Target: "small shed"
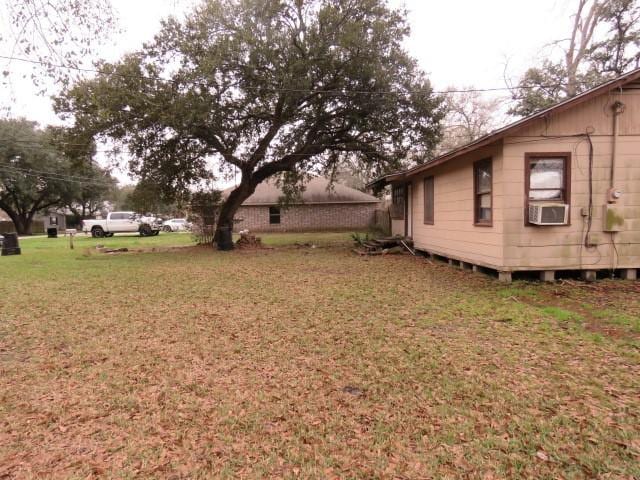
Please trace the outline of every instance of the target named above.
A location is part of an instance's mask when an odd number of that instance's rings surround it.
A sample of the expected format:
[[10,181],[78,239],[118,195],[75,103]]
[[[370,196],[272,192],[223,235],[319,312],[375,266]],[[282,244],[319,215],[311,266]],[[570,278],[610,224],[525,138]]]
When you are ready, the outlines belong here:
[[64,233],[66,229],[66,217],[64,214],[56,212],[50,212],[43,215],[44,230],[46,234],[51,228],[55,228],[57,231],[57,233]]

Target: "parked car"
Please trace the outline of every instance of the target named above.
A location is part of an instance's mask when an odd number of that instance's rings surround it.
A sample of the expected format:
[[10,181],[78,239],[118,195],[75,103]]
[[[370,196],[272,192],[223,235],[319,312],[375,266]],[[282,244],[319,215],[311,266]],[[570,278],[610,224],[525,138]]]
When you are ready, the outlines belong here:
[[160,231],[162,228],[163,222],[162,218],[154,214],[153,214],[148,213],[143,215],[139,215],[139,221],[150,224],[150,225],[154,225],[154,229],[156,226]]
[[143,217],[133,212],[112,212],[108,214],[106,219],[94,220],[84,220],[82,224],[83,226],[82,230],[86,233],[90,233],[94,238],[111,237],[116,233],[137,232],[142,236],[158,235],[162,224],[153,217]]
[[191,224],[184,218],[176,218],[174,219],[170,219],[163,222],[163,228],[162,226],[163,231],[167,232],[184,231],[191,229]]

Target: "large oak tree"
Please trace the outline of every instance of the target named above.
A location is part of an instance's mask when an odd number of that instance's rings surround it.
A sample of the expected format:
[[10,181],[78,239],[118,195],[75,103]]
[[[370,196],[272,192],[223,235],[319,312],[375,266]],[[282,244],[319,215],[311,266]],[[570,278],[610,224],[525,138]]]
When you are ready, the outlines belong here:
[[223,169],[231,166],[240,172],[240,182],[220,208],[217,232],[231,227],[235,212],[262,181],[276,176],[291,185],[310,172],[328,173],[347,156],[381,173],[399,166],[410,150],[424,152],[423,160],[438,142],[443,111],[441,98],[434,94],[429,81],[401,45],[409,31],[404,11],[391,9],[384,0],[208,0],[184,20],[168,19],[152,42],[117,63],[100,65],[100,76],[76,84],[56,101],[57,112],[75,118],[75,129],[123,143],[131,153],[130,169],[139,176],[161,179],[168,190],[178,192],[208,175],[208,160],[216,159]]
[[93,178],[81,177],[70,158],[60,148],[55,145],[57,136],[52,129],[44,130],[38,129],[36,123],[21,119],[0,120],[0,208],[6,212],[13,222],[18,234],[30,234],[33,220],[37,213],[45,211],[50,208],[58,209],[77,201],[84,188],[90,189],[102,186],[102,182]]

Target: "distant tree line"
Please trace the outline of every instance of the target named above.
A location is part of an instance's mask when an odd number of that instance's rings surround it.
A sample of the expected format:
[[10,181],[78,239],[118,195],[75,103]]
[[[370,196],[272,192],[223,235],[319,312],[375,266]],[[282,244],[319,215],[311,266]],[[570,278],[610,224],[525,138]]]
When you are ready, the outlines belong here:
[[106,197],[116,187],[116,181],[107,170],[99,166],[93,159],[95,148],[91,140],[84,144],[68,142],[63,129],[57,128],[38,129],[36,123],[21,119],[0,120],[0,207],[12,220],[18,234],[30,234],[35,216],[50,209],[67,210],[79,218],[84,218],[94,215],[100,208]]

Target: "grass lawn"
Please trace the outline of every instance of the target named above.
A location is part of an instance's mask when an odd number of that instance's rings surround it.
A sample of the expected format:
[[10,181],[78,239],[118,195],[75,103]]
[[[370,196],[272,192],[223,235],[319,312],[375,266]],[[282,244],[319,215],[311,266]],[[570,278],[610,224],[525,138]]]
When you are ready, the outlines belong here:
[[[72,252],[64,239],[22,239],[23,256],[0,258],[0,478],[443,478],[640,479],[640,282],[611,281],[555,284],[517,283],[505,287],[492,279],[409,255],[361,257],[351,254],[348,234],[264,235],[264,241],[276,249],[217,252],[205,247],[164,248],[192,242],[187,234],[161,234],[157,237],[78,238]],[[157,249],[148,253],[103,254],[93,248],[98,242],[106,246]]]

